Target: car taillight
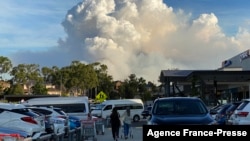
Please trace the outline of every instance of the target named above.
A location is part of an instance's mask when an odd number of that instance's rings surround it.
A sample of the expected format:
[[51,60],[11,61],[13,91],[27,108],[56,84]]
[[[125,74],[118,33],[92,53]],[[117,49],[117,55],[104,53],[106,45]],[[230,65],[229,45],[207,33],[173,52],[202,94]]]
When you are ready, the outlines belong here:
[[39,124],[31,117],[23,117],[20,119],[26,122],[28,122],[34,124]]
[[59,118],[68,119],[64,116],[56,116]]
[[246,117],[247,116],[249,112],[240,112],[236,114],[238,115],[236,116],[242,117]]

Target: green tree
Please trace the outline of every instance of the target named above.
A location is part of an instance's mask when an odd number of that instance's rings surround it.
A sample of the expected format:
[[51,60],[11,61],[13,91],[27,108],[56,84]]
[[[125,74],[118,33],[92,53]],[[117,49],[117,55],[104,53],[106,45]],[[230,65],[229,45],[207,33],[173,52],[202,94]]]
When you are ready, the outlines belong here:
[[24,90],[22,85],[17,83],[18,84],[13,84],[10,88],[6,89],[4,94],[7,95],[23,95],[24,94]]
[[10,71],[12,67],[12,63],[10,59],[6,57],[2,56],[0,56],[0,71],[1,79],[3,79],[3,78],[2,74],[5,73],[9,72]]
[[134,98],[137,94],[138,96],[138,80],[135,74],[131,74],[130,76],[129,74],[129,79],[125,79],[122,86],[119,88],[119,92],[121,93],[122,98]]
[[63,79],[65,82],[65,86],[69,92],[71,92],[78,95],[80,94],[80,95],[84,94],[87,90],[97,87],[98,83],[98,79],[95,71],[92,65],[91,64],[89,65],[84,64],[78,61],[73,61],[70,66],[62,68],[62,73]]
[[113,78],[112,76],[108,74],[108,67],[106,65],[98,63],[98,62],[92,64],[95,69],[96,74],[98,79],[98,85],[97,92],[101,92],[102,90],[106,95],[107,93],[108,98],[110,98],[110,94],[113,90],[114,86],[113,82]]
[[52,78],[54,73],[53,69],[48,67],[42,67],[41,72],[44,79],[46,85],[49,81],[51,83],[52,82]]
[[32,93],[35,95],[45,95],[49,92],[48,91],[43,83],[38,81],[33,87],[32,85]]
[[12,80],[14,85],[15,84],[26,85],[28,89],[28,93],[31,94],[31,86],[32,86],[38,81],[43,81],[43,80],[40,73],[39,66],[40,65],[34,64],[20,64],[17,66],[12,68],[11,75],[13,76]]

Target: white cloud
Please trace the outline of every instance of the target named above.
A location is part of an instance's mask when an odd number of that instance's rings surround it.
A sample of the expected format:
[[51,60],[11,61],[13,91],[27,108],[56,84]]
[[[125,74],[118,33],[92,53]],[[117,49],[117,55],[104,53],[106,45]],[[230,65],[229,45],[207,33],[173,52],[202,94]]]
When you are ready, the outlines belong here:
[[[148,0],[143,1],[139,0],[87,0],[69,10],[62,24],[68,37],[60,40],[56,58],[65,60],[64,64],[76,59],[90,63],[98,61],[102,63],[107,64],[111,75],[116,79],[122,80],[126,78],[131,74],[135,74],[139,77],[143,77],[148,81],[157,82],[161,70],[177,68],[180,69],[216,69],[220,66],[222,61],[248,49],[248,44],[249,32],[241,29],[236,37],[227,37],[218,24],[219,20],[214,13],[204,13],[195,19],[190,19],[191,13],[186,14],[181,10],[176,13],[169,7],[160,0]],[[39,58],[39,54],[35,57]]]

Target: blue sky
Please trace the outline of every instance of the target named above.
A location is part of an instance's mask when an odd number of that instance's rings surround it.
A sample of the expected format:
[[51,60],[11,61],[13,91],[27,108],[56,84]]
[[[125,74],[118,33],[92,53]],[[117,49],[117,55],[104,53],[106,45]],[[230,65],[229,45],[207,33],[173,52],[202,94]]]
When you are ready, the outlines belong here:
[[164,0],[164,1],[167,5],[171,6],[176,10],[180,9],[184,9],[187,12],[191,12],[194,18],[195,17],[196,17],[203,13],[213,13],[218,17],[219,23],[223,30],[227,35],[234,35],[237,33],[239,26],[249,26],[250,15],[249,14],[250,10],[249,7],[250,1],[246,0],[237,0],[239,1],[231,0]]
[[100,62],[108,65],[111,74],[116,79],[125,79],[129,74],[133,73],[143,77],[150,81],[156,82],[161,70],[168,69],[215,69],[220,67],[221,62],[234,56],[248,49],[250,32],[249,31],[250,15],[249,0],[164,0],[163,2],[159,0],[136,0],[132,1],[126,0],[122,1],[116,0],[88,0],[84,1],[78,0],[44,0],[40,1],[28,0],[2,0],[0,3],[1,7],[0,12],[0,56],[5,56],[10,58],[14,66],[21,63],[34,63],[43,66],[64,66],[69,65],[71,61],[78,60],[85,63]]
[[26,0],[19,1],[15,0],[8,0],[6,1],[0,1],[1,8],[0,11],[1,18],[0,19],[0,47],[1,51],[0,55],[8,55],[13,52],[24,50],[36,51],[40,51],[51,47],[57,45],[57,41],[59,37],[65,36],[65,33],[61,24],[68,10],[81,1],[79,0],[52,0],[54,1],[46,0],[42,1]]

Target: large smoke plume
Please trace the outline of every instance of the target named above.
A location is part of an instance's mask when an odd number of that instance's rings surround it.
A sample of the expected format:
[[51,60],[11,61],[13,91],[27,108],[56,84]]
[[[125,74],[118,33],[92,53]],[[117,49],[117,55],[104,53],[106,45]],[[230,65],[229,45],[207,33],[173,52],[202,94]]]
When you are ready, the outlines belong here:
[[211,13],[205,13],[194,19],[191,18],[191,14],[181,10],[174,12],[173,8],[162,2],[162,0],[86,0],[69,10],[62,24],[68,37],[59,40],[59,45],[52,50],[38,54],[29,55],[35,60],[40,62],[48,61],[43,65],[68,65],[73,60],[78,60],[88,63],[99,62],[107,65],[110,74],[117,80],[122,80],[126,78],[131,74],[136,74],[136,76],[145,78],[148,81],[157,82],[161,70],[172,69],[216,69],[220,67],[222,61],[232,57],[238,53],[247,49],[249,40],[243,40],[249,37],[249,33],[242,30],[234,37],[229,37],[225,35],[218,24],[218,20],[215,14]]

